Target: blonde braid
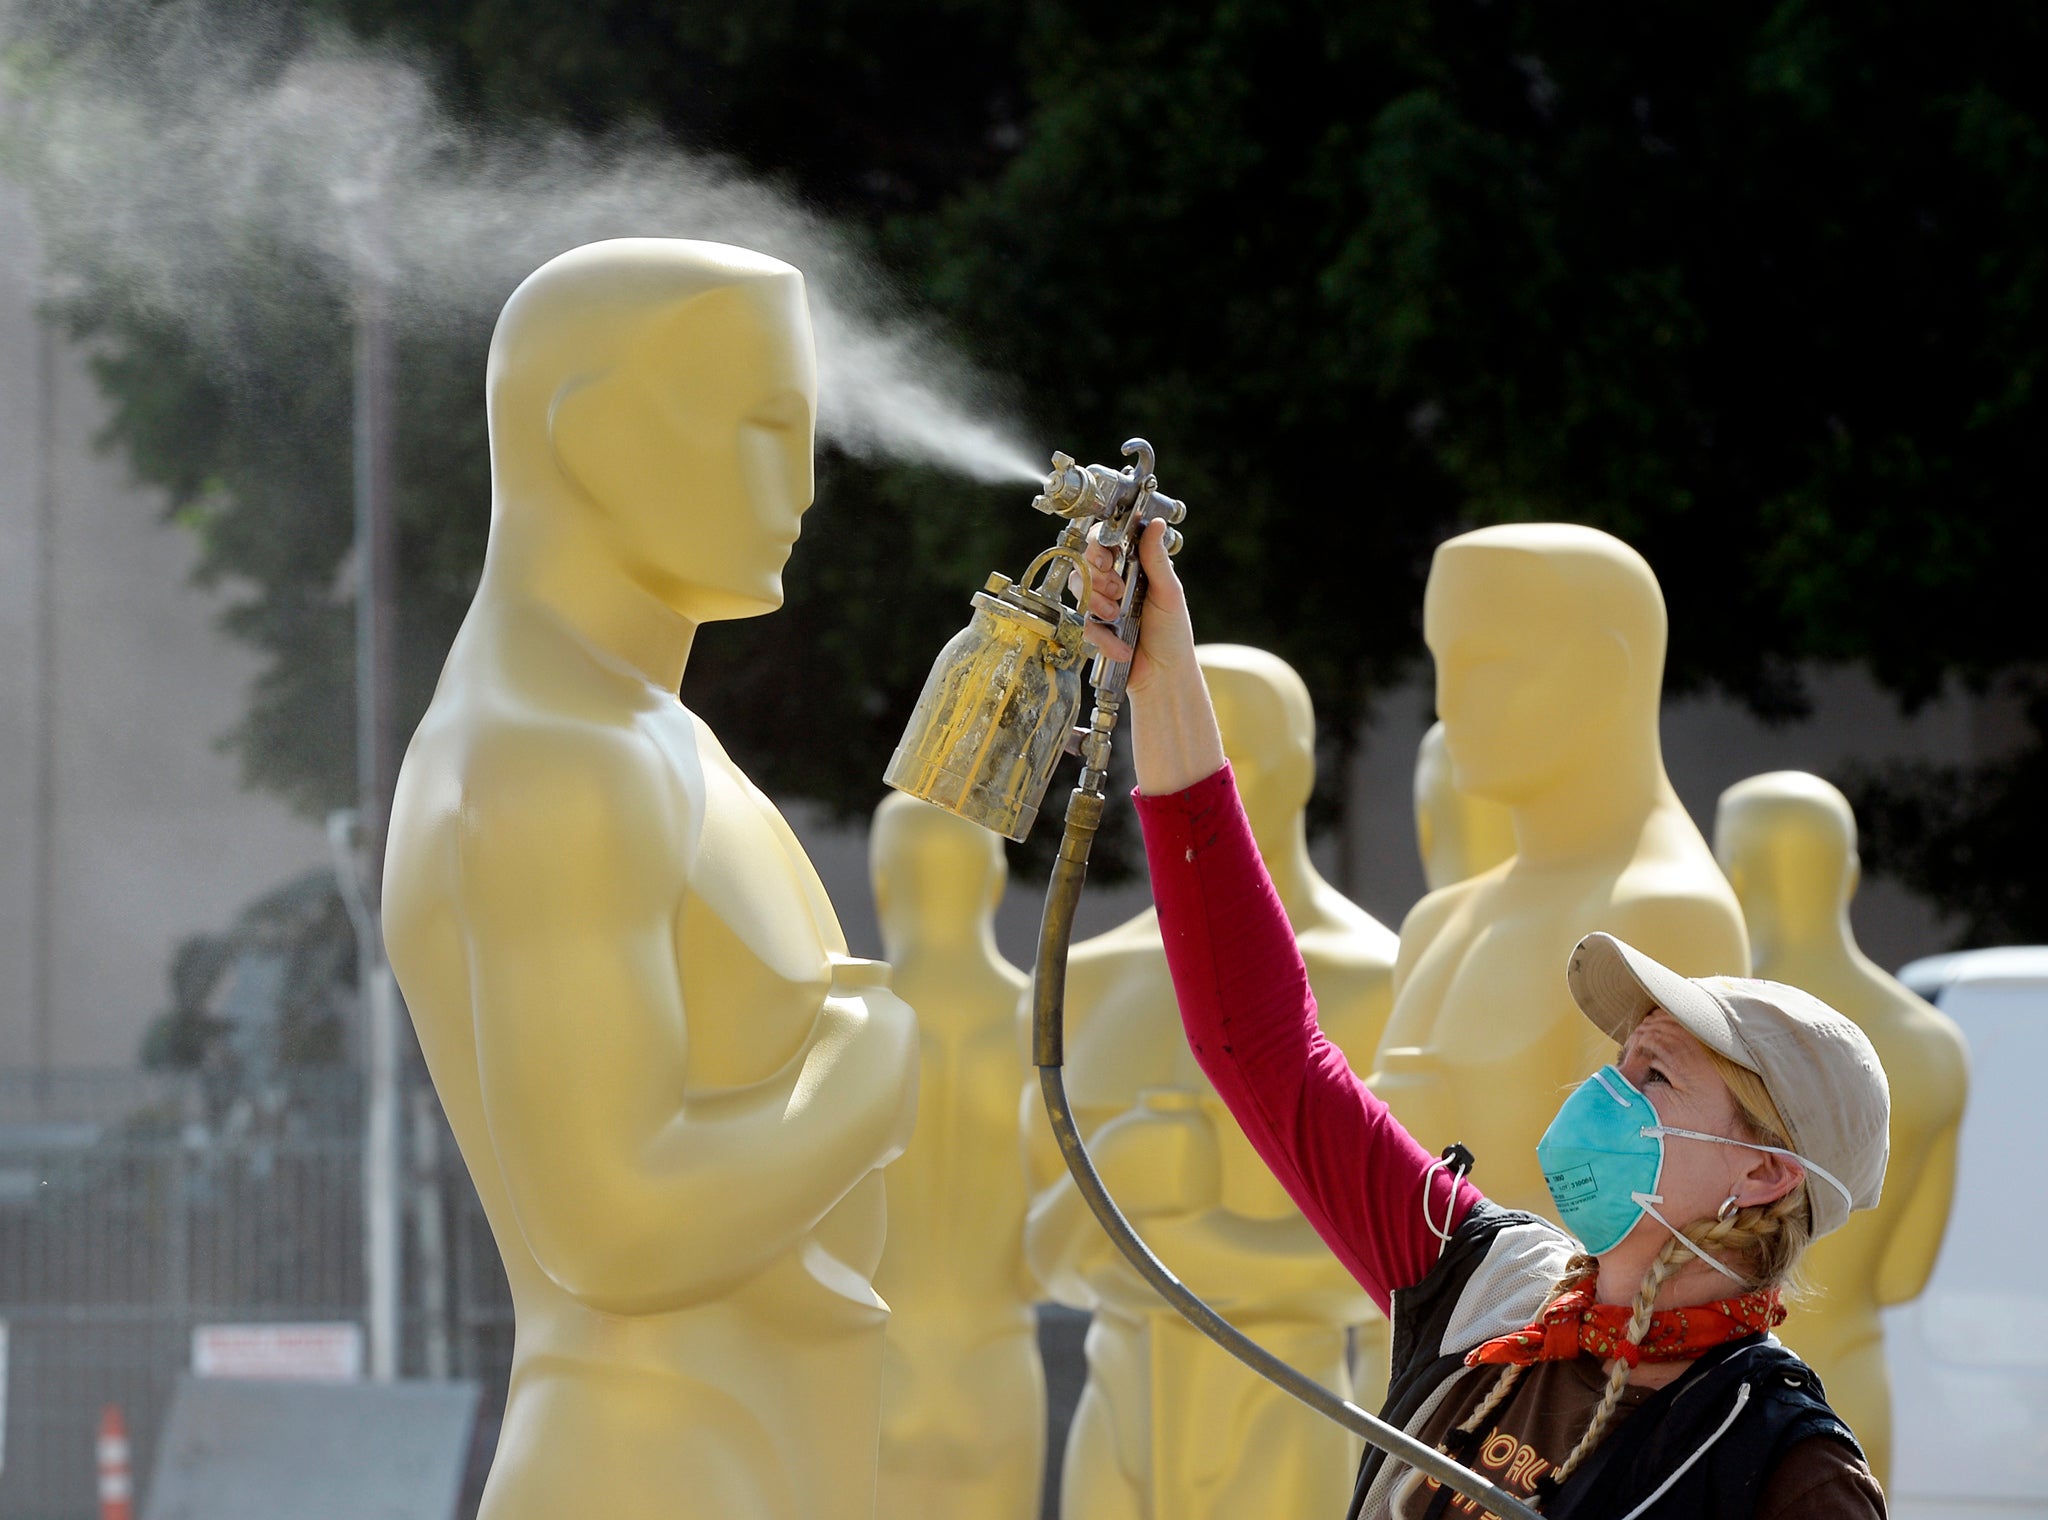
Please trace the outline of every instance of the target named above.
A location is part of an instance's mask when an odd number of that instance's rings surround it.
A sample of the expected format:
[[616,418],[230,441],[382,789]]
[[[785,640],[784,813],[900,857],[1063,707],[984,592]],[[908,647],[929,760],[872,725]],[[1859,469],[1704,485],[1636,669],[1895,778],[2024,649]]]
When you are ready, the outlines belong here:
[[[1772,1203],[1732,1211],[1727,1217],[1697,1221],[1684,1231],[1685,1241],[1672,1237],[1647,1271],[1637,1294],[1626,1333],[1627,1342],[1640,1346],[1649,1328],[1657,1298],[1665,1282],[1690,1260],[1695,1251],[1739,1255],[1756,1264],[1745,1285],[1756,1288],[1780,1280],[1789,1268],[1780,1262],[1780,1248],[1787,1244],[1805,1245],[1801,1223],[1808,1213],[1803,1184]],[[1546,1476],[1543,1486],[1553,1492],[1600,1443],[1633,1372],[1626,1360],[1617,1357],[1609,1363],[1606,1388],[1585,1433],[1561,1466]]]
[[[1468,1436],[1478,1433],[1482,1424],[1505,1400],[1525,1370],[1521,1364],[1504,1365],[1486,1397],[1456,1429],[1455,1434]],[[1560,1279],[1554,1284],[1538,1312],[1548,1308],[1564,1295],[1598,1274],[1598,1259],[1581,1251],[1570,1258]],[[1443,1442],[1438,1449],[1446,1455],[1454,1455]]]
[[1698,1221],[1684,1232],[1704,1250],[1736,1257],[1740,1265],[1747,1268],[1746,1285],[1753,1288],[1774,1285],[1800,1292],[1797,1276],[1798,1256],[1803,1253],[1810,1232],[1808,1201],[1803,1183],[1776,1201],[1734,1211],[1727,1219]]
[[[1715,1247],[1747,1256],[1752,1286],[1780,1285],[1795,1299],[1805,1290],[1798,1276],[1798,1267],[1813,1234],[1808,1181],[1802,1178],[1788,1193],[1774,1203],[1736,1212],[1730,1232],[1714,1234]],[[1708,1048],[1705,1052],[1725,1084],[1751,1137],[1765,1145],[1793,1149],[1787,1124],[1760,1077]],[[1720,1221],[1701,1221],[1711,1231]]]
[[[1648,1331],[1657,1298],[1667,1280],[1696,1253],[1735,1257],[1745,1269],[1744,1289],[1779,1287],[1795,1298],[1804,1290],[1797,1276],[1800,1261],[1812,1237],[1812,1217],[1805,1179],[1773,1202],[1732,1211],[1725,1217],[1696,1221],[1666,1243],[1644,1276],[1625,1335],[1628,1342],[1640,1346]],[[1760,1077],[1709,1049],[1707,1053],[1729,1090],[1745,1126],[1762,1143],[1789,1149],[1788,1128]],[[1617,1357],[1609,1362],[1606,1388],[1583,1436],[1563,1463],[1539,1480],[1536,1507],[1557,1491],[1602,1439],[1630,1380],[1631,1367]],[[1548,1303],[1598,1268],[1595,1258],[1579,1254],[1568,1263],[1565,1281],[1554,1290]],[[1497,1404],[1514,1380],[1505,1377],[1482,1407],[1484,1413]]]
[[[1610,1360],[1606,1387],[1585,1433],[1564,1462],[1544,1479],[1544,1486],[1552,1490],[1566,1481],[1579,1464],[1601,1441],[1629,1382],[1632,1369],[1627,1361],[1618,1357]],[[1665,1282],[1691,1257],[1691,1249],[1675,1237],[1669,1240],[1650,1266],[1637,1293],[1624,1338],[1631,1344],[1640,1346],[1649,1329],[1656,1299]]]

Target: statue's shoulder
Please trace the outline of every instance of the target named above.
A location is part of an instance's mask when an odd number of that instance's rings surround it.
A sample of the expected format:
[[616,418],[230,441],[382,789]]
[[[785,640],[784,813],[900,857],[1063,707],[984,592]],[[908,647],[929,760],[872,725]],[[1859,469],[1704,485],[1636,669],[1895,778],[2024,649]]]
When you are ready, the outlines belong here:
[[1428,892],[1411,907],[1403,919],[1398,934],[1400,961],[1406,965],[1430,945],[1467,910],[1492,890],[1493,872]]
[[1712,912],[1740,924],[1742,914],[1733,890],[1701,831],[1674,797],[1651,811],[1627,859],[1619,861],[1613,877],[1612,900],[1621,909],[1640,903],[1645,914]]
[[572,844],[585,848],[671,835],[694,836],[702,783],[688,784],[695,756],[672,750],[633,727],[545,716],[511,715],[472,722],[454,761],[462,852],[497,860],[548,855]]
[[1150,967],[1153,963],[1164,964],[1164,950],[1156,910],[1149,907],[1131,918],[1074,945],[1069,956],[1070,968],[1096,974],[1115,974],[1137,963]]
[[1320,960],[1337,969],[1353,970],[1367,975],[1389,973],[1398,952],[1398,935],[1363,908],[1333,887],[1323,883],[1315,898],[1315,921],[1299,930],[1298,937],[1305,957],[1314,962]]
[[1661,878],[1654,881],[1635,881],[1633,890],[1619,890],[1588,928],[1610,933],[1686,976],[1747,975],[1751,963],[1746,925],[1731,890],[1717,872],[1713,881]]
[[1968,1078],[1969,1060],[1967,1041],[1953,1019],[1873,964],[1864,971],[1869,993],[1860,1007],[1842,1009],[1862,1027],[1876,1049],[1895,1087],[1911,1083],[1924,1093],[1953,1093],[1952,1105],[1959,1114]]

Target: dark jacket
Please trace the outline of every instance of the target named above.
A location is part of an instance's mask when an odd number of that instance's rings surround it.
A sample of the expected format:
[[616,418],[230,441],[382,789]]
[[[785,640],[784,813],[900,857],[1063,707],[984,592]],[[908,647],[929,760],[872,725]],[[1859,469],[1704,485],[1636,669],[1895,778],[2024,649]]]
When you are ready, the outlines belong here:
[[[1862,1456],[1849,1428],[1831,1411],[1815,1373],[1774,1338],[1759,1334],[1728,1343],[1699,1357],[1683,1376],[1658,1391],[1604,1439],[1542,1508],[1552,1520],[1621,1520],[1643,1505],[1642,1520],[1741,1520],[1752,1512],[1765,1480],[1793,1444],[1817,1436],[1838,1440]],[[1393,1295],[1392,1379],[1381,1417],[1408,1430],[1436,1389],[1464,1369],[1465,1345],[1445,1345],[1446,1332],[1463,1296],[1504,1230],[1533,1225],[1553,1229],[1534,1217],[1481,1202],[1461,1225],[1435,1268],[1420,1282]],[[1356,1520],[1387,1456],[1368,1447],[1346,1520]]]

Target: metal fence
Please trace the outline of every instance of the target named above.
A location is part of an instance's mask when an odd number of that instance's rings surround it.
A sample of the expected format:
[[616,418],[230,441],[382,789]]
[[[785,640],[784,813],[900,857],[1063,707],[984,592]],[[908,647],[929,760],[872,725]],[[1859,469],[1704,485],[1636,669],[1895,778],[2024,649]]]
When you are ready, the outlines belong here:
[[[193,1330],[215,1324],[365,1321],[362,1083],[356,1071],[336,1070],[277,1082],[256,1095],[216,1090],[205,1077],[117,1071],[39,1075],[0,1071],[0,1321],[8,1326],[4,1424],[0,1440],[0,1520],[98,1520],[94,1442],[103,1406],[120,1406],[130,1435],[139,1515],[145,1506],[162,1424],[178,1374],[191,1370]],[[418,1085],[405,1106],[404,1282],[401,1303],[402,1376],[473,1378],[483,1391],[459,1518],[472,1520],[500,1427],[512,1352],[513,1314],[500,1256],[430,1087]],[[1082,1378],[1083,1313],[1044,1309],[1039,1330],[1051,1397],[1045,1517],[1055,1516],[1060,1453]]]
[[[177,1374],[191,1369],[193,1330],[206,1324],[363,1321],[361,1079],[345,1069],[276,1082],[257,1094],[214,1091],[204,1077],[126,1072],[0,1074],[0,1319],[9,1327],[4,1448],[0,1448],[0,1515],[9,1520],[96,1520],[95,1439],[103,1405],[119,1405],[129,1429],[139,1501],[145,1502],[157,1437]],[[431,1093],[422,1087],[410,1102],[403,1319],[404,1375],[474,1377],[485,1391],[464,1511],[470,1513],[495,1440],[511,1353],[511,1304],[496,1249]]]

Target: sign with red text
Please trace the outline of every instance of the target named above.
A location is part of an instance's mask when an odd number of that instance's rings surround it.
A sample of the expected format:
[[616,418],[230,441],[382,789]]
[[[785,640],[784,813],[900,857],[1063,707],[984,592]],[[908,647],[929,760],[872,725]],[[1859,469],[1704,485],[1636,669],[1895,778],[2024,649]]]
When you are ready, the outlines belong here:
[[363,1375],[364,1341],[361,1325],[351,1322],[326,1323],[270,1323],[198,1326],[192,1333],[192,1371],[198,1377],[300,1381],[347,1382],[359,1380]]

